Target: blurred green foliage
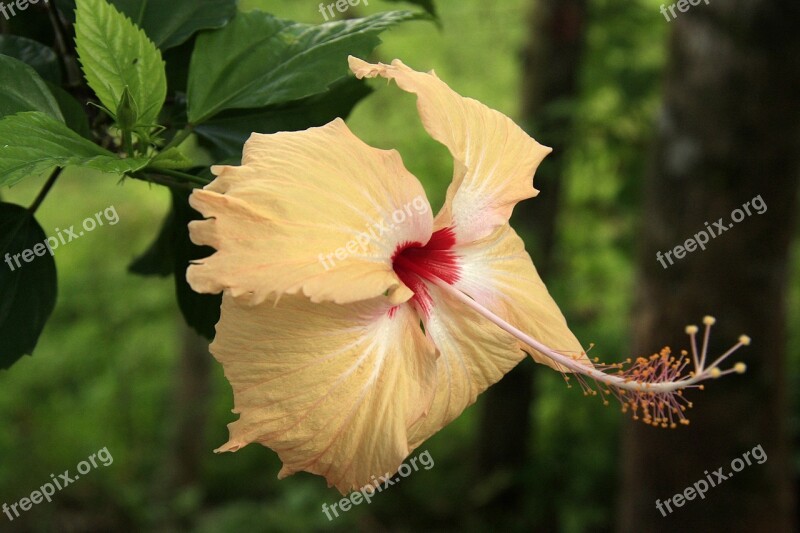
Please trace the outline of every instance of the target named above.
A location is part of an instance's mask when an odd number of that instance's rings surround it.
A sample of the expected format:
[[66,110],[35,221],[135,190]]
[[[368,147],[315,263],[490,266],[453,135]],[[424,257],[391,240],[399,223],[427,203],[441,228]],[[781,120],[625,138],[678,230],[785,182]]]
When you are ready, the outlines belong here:
[[[197,532],[246,531],[379,530],[449,529],[459,522],[477,530],[492,523],[478,511],[490,487],[473,485],[471,471],[480,402],[422,446],[435,459],[435,468],[416,472],[373,500],[328,523],[320,506],[340,499],[320,478],[302,473],[278,482],[279,461],[272,451],[253,444],[235,454],[215,455],[210,452],[227,439],[226,424],[233,420],[231,390],[215,362],[202,483],[166,499],[155,498],[171,428],[171,406],[182,327],[170,280],[130,276],[126,266],[150,243],[170,205],[168,191],[131,180],[122,182],[75,169],[63,176],[38,215],[46,232],[74,224],[113,204],[121,223],[97,230],[57,252],[60,300],[35,353],[0,376],[0,502],[14,502],[105,445],[114,456],[114,464],[95,470],[10,526],[22,530],[52,530],[57,523],[67,530],[152,529],[167,515],[186,517],[186,528]],[[598,0],[592,3],[587,62],[581,74],[581,97],[574,109],[577,130],[568,157],[567,193],[559,225],[558,273],[547,282],[580,339],[598,344],[597,353],[610,361],[626,358],[637,219],[644,163],[659,100],[659,76],[663,66],[667,26],[658,11],[658,0]],[[532,411],[535,432],[526,475],[527,514],[540,520],[555,512],[568,532],[604,530],[613,522],[618,457],[617,428],[627,422],[617,411],[565,387],[562,377],[543,367],[536,367],[538,397]],[[519,54],[527,35],[528,0],[438,2],[442,30],[426,23],[409,24],[386,33],[377,54],[383,62],[398,57],[415,69],[434,69],[456,90],[517,118],[520,98]],[[428,137],[417,119],[413,97],[386,83],[373,82],[376,92],[358,107],[348,124],[370,145],[399,149],[408,168],[423,181],[435,209],[441,204],[453,170],[448,152]],[[260,8],[284,18],[310,23],[322,23],[316,2],[241,0],[240,9]],[[792,347],[800,342],[800,247],[795,250],[790,318]],[[28,205],[43,183],[32,180],[3,193],[5,200]],[[792,350],[792,405],[800,408],[800,356]],[[397,7],[376,1],[350,10],[366,14]],[[798,434],[800,421],[795,414],[793,429]]]

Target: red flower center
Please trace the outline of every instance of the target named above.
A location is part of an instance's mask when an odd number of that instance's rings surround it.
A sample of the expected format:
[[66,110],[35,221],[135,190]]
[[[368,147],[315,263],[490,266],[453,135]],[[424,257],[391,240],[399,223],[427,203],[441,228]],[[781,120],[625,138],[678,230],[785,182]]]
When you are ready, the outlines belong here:
[[412,290],[415,294],[412,301],[426,317],[432,307],[432,300],[423,279],[431,280],[434,276],[450,284],[457,282],[460,277],[460,268],[457,255],[452,251],[456,241],[452,228],[445,228],[434,232],[427,244],[423,245],[418,242],[400,244],[392,257],[393,269],[402,282]]

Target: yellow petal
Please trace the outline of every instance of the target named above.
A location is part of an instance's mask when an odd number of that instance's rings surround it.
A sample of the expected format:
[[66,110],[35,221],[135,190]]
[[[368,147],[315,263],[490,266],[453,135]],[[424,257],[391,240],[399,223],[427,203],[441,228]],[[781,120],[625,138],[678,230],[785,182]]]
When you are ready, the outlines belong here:
[[327,125],[299,132],[284,132],[268,135],[253,134],[245,146],[242,166],[224,166],[211,169],[219,176],[203,190],[195,190],[190,199],[191,205],[205,216],[206,220],[190,223],[192,241],[217,249],[215,254],[190,266],[187,277],[194,290],[205,293],[229,290],[233,296],[250,295],[257,304],[271,297],[301,292],[315,301],[355,302],[387,293],[395,304],[404,301],[412,295],[392,271],[391,256],[399,244],[407,242],[427,242],[431,234],[432,214],[420,182],[405,169],[398,152],[375,149],[361,142],[339,118]]
[[314,304],[300,296],[286,296],[275,306],[271,301],[253,306],[226,293],[223,300],[222,316],[211,352],[224,365],[225,374],[234,389],[235,411],[241,417],[229,425],[230,441],[217,451],[234,451],[251,442],[257,442],[276,450],[284,464],[279,477],[284,477],[303,470],[323,476],[343,493],[360,488],[387,474],[394,474],[409,452],[407,429],[423,415],[432,401],[435,377],[435,350],[422,332],[416,315],[406,303],[392,311],[384,298],[344,305],[325,303]]
[[425,128],[432,137],[448,147],[455,160],[453,180],[448,190],[445,204],[435,223],[436,228],[454,226],[457,242],[470,242],[487,236],[498,227],[508,222],[514,206],[520,201],[535,196],[538,192],[533,186],[533,176],[538,166],[551,149],[541,145],[529,136],[509,118],[473,99],[463,97],[451,89],[433,73],[421,73],[411,69],[398,60],[394,60],[391,65],[368,63],[351,56],[349,60],[351,69],[359,78],[380,76],[395,80],[400,88],[418,95],[418,110]]
[[[459,256],[461,267],[460,277],[455,286],[514,326],[554,349],[591,365],[579,342],[567,325],[566,320],[538,274],[529,255],[525,250],[523,242],[510,226],[505,225],[486,238],[476,242],[457,246],[453,250]],[[536,361],[560,371],[568,372],[537,351],[521,344],[521,348],[529,352]]]
[[436,364],[437,368],[436,391],[429,413],[411,429],[410,448],[415,448],[461,414],[465,409],[476,401],[477,396],[499,380],[525,357],[512,336],[442,292],[438,287],[426,284],[433,304],[425,323],[426,332],[435,344],[439,354]]

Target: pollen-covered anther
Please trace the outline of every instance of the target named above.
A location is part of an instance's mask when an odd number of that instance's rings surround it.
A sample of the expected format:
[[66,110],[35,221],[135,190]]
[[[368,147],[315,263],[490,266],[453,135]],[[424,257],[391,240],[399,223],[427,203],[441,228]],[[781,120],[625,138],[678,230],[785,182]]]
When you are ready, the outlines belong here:
[[[684,396],[683,390],[691,388],[704,389],[702,381],[719,378],[731,373],[743,373],[746,369],[745,363],[738,363],[725,371],[718,367],[739,348],[749,344],[750,338],[744,335],[740,336],[737,344],[707,366],[706,361],[711,326],[715,324],[715,318],[707,316],[702,320],[705,327],[701,351],[697,345],[698,326],[686,326],[686,332],[690,337],[692,352],[691,357],[688,350],[680,350],[679,355],[674,355],[669,347],[662,348],[659,352],[646,357],[628,358],[624,364],[596,364],[595,369],[605,374],[587,373],[601,388],[604,404],[608,403],[605,398],[606,394],[617,398],[621,402],[623,412],[631,412],[633,418],[655,427],[674,428],[679,424],[688,425],[688,420],[684,413],[693,406]],[[584,387],[584,394],[588,396],[594,392]]]
[[[708,365],[705,364],[711,327],[716,320],[708,315],[702,320],[705,326],[702,349],[698,353],[695,328],[687,328],[691,343],[692,359],[688,359],[688,351],[682,350],[675,357],[669,347],[662,348],[659,352],[648,357],[638,357],[626,369],[624,365],[595,365],[587,360],[582,364],[561,351],[552,348],[520,330],[451,285],[433,275],[430,279],[434,284],[502,329],[550,360],[563,373],[570,372],[580,383],[585,395],[597,395],[587,382],[592,379],[602,392],[607,391],[621,403],[623,412],[631,411],[634,419],[642,418],[648,424],[670,427],[678,423],[687,424],[684,411],[692,405],[681,392],[685,389],[691,388],[704,389],[703,381],[741,370],[739,365],[724,371],[719,371],[719,365],[750,339],[740,336],[739,342]],[[691,363],[693,368],[686,369]]]
[[751,343],[751,339],[749,336],[745,335],[741,335],[739,338],[739,342],[743,345],[747,346],[748,345]]

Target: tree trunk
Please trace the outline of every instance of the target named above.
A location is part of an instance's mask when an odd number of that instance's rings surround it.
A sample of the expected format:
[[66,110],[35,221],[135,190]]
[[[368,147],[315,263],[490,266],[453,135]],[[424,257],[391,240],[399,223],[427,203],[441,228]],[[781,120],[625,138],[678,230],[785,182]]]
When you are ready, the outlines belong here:
[[[571,114],[563,112],[563,104],[576,98],[578,73],[584,47],[586,0],[533,0],[532,5],[528,43],[523,53],[522,122],[526,130],[539,141],[555,148],[537,172],[535,184],[543,193],[533,201],[524,202],[517,206],[512,224],[523,237],[538,269],[545,280],[552,267],[557,218],[564,165],[564,155],[572,130]],[[530,361],[525,361],[484,394],[478,452],[479,477],[485,483],[496,488],[486,501],[480,502],[482,514],[492,517],[493,523],[519,525],[529,503],[525,501],[524,480],[522,474],[529,452],[530,408],[533,397],[534,364]]]
[[[686,393],[696,406],[688,412],[692,425],[672,431],[628,423],[623,439],[623,485],[621,493],[619,529],[624,532],[655,531],[793,531],[793,501],[787,424],[786,369],[786,303],[789,257],[800,183],[800,32],[797,0],[741,0],[701,3],[671,22],[672,32],[663,107],[650,171],[646,178],[637,301],[634,317],[634,355],[650,354],[666,343],[676,348],[688,346],[682,334],[685,324],[696,323],[708,312],[720,319],[712,334],[711,355],[725,351],[741,333],[748,333],[754,342],[735,357],[748,363],[748,372],[706,384],[706,390]],[[697,499],[687,501],[664,516],[656,507],[656,500],[665,501],[721,467],[725,475],[732,471],[731,462],[760,445],[768,458],[762,465],[755,462]],[[726,227],[732,223],[732,211],[760,194],[768,211],[746,217],[699,249],[663,267],[655,257],[672,249],[722,217]]]
[[173,529],[184,529],[191,524],[191,517],[182,515],[175,504],[186,491],[202,489],[202,462],[210,453],[205,436],[210,408],[212,368],[213,359],[208,350],[209,341],[196,333],[184,323],[183,318],[177,317],[182,331],[183,343],[176,370],[174,390],[169,412],[172,431],[169,437],[169,444],[164,455],[164,463],[159,485],[155,491],[159,502],[166,503],[164,521]]

